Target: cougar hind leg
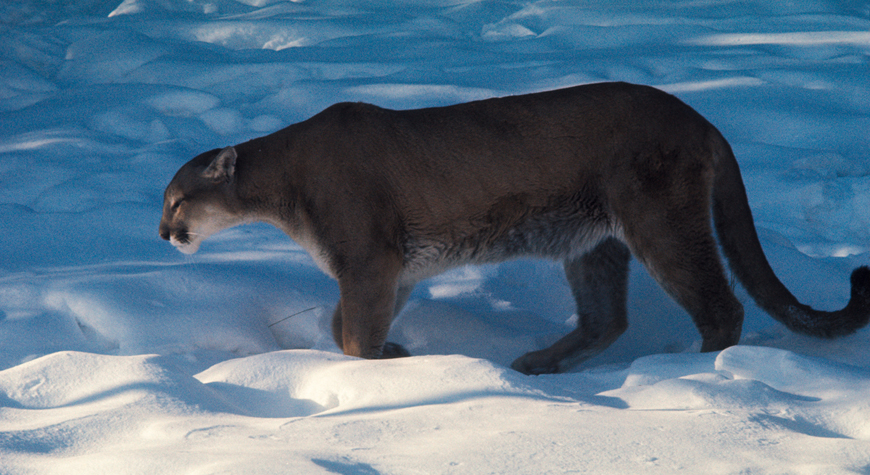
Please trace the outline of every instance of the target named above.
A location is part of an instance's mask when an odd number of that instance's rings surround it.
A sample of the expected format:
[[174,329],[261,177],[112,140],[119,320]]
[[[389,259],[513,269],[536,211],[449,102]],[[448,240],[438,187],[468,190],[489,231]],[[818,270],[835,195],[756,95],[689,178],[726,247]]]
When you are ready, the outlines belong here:
[[564,265],[566,276],[577,305],[578,327],[546,349],[527,353],[513,362],[512,368],[526,374],[541,374],[563,372],[596,355],[613,343],[627,328],[627,312],[626,307],[628,272],[628,264],[631,256],[626,246],[614,238],[608,238],[586,254],[579,257],[566,259]]
[[743,323],[743,306],[735,296],[726,275],[710,225],[709,215],[697,212],[695,220],[689,215],[663,223],[649,222],[635,229],[636,233],[626,236],[634,255],[646,268],[663,289],[689,313],[702,337],[702,352],[718,351],[738,343]]

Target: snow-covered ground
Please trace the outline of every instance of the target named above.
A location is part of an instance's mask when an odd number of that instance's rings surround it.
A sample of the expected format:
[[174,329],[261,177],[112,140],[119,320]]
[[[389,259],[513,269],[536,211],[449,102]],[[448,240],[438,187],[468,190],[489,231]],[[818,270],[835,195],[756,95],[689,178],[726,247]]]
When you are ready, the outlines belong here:
[[778,275],[803,302],[831,310],[846,304],[850,269],[868,263],[870,219],[870,3],[863,1],[598,0],[592,1],[400,0],[210,0],[18,0],[0,3],[0,471],[6,473],[294,473],[383,474],[436,473],[706,473],[870,474],[870,329],[832,342],[793,335],[756,308],[738,288],[747,310],[742,344],[717,354],[698,354],[699,338],[687,315],[634,263],[631,271],[630,330],[608,350],[572,374],[528,378],[506,368],[512,359],[569,331],[573,306],[557,262],[524,261],[455,270],[420,284],[390,336],[419,356],[391,361],[362,361],[340,355],[326,330],[338,289],[291,240],[264,224],[237,228],[210,238],[195,257],[183,256],[157,237],[163,188],[180,165],[202,151],[246,140],[297,122],[338,101],[364,101],[398,109],[431,106],[606,80],[621,80],[657,86],[677,95],[710,119],[730,140],[740,161],[765,250]]

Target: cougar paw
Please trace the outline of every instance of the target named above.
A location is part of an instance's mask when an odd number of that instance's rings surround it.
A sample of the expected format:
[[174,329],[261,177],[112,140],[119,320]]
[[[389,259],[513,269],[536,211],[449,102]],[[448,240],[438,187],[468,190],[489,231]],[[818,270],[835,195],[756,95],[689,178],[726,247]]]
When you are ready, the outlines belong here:
[[517,371],[527,375],[553,374],[559,372],[558,362],[553,360],[540,352],[530,352],[518,358],[511,364],[511,368]]
[[410,356],[410,353],[401,345],[396,343],[390,342],[386,342],[383,347],[380,359],[389,359],[393,358],[406,357]]

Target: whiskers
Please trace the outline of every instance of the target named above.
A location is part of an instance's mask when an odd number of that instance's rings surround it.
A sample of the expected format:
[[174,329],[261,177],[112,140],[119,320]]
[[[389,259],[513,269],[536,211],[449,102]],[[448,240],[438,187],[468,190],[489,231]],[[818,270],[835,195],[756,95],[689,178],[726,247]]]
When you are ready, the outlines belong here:
[[204,234],[192,232],[185,232],[185,244],[189,244],[192,240],[192,237],[200,237],[204,238],[206,237]]
[[185,230],[181,230],[174,234],[171,240],[178,245],[185,246],[191,244],[196,237],[200,237],[204,239],[206,236],[200,233],[193,232]]
[[185,254],[194,254],[198,249],[200,243],[209,235],[192,232],[185,230],[181,230],[172,234],[170,238],[170,243],[179,251]]
[[186,245],[190,243],[189,235],[185,234],[178,234],[176,235],[172,235],[169,240],[173,246],[178,247]]

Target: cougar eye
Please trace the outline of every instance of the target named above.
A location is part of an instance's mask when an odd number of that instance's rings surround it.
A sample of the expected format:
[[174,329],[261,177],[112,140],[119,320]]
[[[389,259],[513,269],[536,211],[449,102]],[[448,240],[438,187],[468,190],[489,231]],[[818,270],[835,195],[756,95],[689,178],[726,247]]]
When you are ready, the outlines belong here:
[[177,199],[171,204],[170,209],[172,212],[176,212],[180,206],[183,201],[183,199]]

